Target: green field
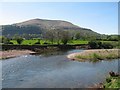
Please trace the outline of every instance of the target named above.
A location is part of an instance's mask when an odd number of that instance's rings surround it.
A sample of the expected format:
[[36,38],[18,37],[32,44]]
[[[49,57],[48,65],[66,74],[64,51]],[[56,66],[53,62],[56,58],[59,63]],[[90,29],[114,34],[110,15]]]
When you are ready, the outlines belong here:
[[[71,45],[82,44],[88,44],[89,42],[90,41],[82,40],[70,40],[67,44]],[[35,45],[36,42],[38,42],[38,39],[31,39],[29,40],[22,40],[24,41],[20,44],[23,45]],[[114,48],[120,48],[118,41],[100,41],[103,43],[107,43],[113,45]],[[46,45],[57,45],[57,43],[55,40],[52,44],[52,42],[48,40],[40,40],[40,44],[37,45],[45,45],[44,43],[48,43]],[[11,42],[15,45],[19,45],[18,44],[16,40],[13,40],[9,41]],[[64,44],[62,43],[60,42],[60,44]]]
[[68,44],[73,44],[71,45],[76,44],[88,44],[89,41],[79,40],[70,40],[72,41],[68,42]]
[[[71,45],[78,44],[88,44],[88,41],[78,40],[72,40],[67,43]],[[39,41],[36,39],[34,40],[23,40],[22,45],[33,45],[37,42]],[[53,43],[48,40],[40,40],[40,45],[44,45],[44,42],[48,43],[50,45]],[[11,40],[10,43],[11,41],[14,45],[18,45],[18,44],[16,40]],[[53,44],[57,44],[58,43],[54,41]],[[61,41],[60,44],[62,44]]]

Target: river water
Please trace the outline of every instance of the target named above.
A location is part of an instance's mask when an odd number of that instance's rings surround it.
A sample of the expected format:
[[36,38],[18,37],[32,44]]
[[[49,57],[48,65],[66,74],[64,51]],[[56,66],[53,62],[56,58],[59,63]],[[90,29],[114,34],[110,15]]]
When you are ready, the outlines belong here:
[[77,50],[73,49],[75,50],[61,51],[59,51],[52,53],[53,52],[40,55],[24,55],[19,57],[8,59],[2,61],[2,84],[3,88],[85,88],[93,85],[97,83],[104,82],[106,76],[108,76],[108,72],[112,70],[113,71],[117,72],[118,70],[118,60],[114,60],[95,62],[97,63],[88,62],[84,62],[72,61],[68,59],[67,58],[66,56],[71,53],[76,52],[81,52],[84,50]]

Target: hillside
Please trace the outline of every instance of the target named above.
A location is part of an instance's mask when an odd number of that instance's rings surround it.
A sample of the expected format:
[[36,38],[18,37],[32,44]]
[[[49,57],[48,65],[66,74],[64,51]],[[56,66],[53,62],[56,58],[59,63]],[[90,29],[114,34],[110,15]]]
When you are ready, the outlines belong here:
[[26,21],[18,23],[17,23],[10,25],[2,25],[2,30],[1,29],[0,32],[2,31],[2,34],[2,35],[7,36],[12,36],[16,34],[20,35],[25,34],[43,34],[45,31],[54,29],[55,30],[67,30],[73,32],[73,33],[80,32],[81,35],[89,35],[87,36],[99,35],[99,34],[95,32],[90,29],[84,28],[82,28],[69,22],[60,20],[53,20],[37,19],[33,19]]

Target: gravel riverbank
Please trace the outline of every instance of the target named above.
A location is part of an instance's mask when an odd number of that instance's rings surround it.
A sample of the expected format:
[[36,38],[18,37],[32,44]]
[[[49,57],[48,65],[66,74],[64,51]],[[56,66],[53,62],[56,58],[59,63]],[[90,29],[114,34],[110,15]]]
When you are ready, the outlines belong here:
[[36,52],[34,52],[29,50],[10,50],[6,51],[0,51],[0,59],[5,59],[19,56],[28,54],[32,54]]

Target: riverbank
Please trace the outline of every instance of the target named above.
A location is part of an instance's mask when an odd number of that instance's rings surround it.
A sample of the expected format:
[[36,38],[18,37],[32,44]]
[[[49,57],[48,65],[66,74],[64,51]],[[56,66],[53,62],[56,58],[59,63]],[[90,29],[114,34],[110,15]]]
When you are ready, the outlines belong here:
[[6,59],[15,57],[28,54],[34,54],[35,52],[28,50],[9,50],[7,51],[0,51],[0,59]]
[[109,76],[107,76],[105,82],[104,82],[97,84],[93,85],[95,86],[89,87],[92,88],[96,88],[109,89],[114,89],[118,90],[116,89],[120,88],[120,74],[116,73],[112,71],[110,73],[109,71]]
[[66,57],[72,60],[84,61],[88,60],[89,61],[95,61],[107,59],[115,59],[120,58],[120,55],[119,57],[118,52],[120,49],[93,49],[89,50],[86,50],[82,52],[76,53],[71,54]]
[[109,71],[109,75],[106,79],[105,83],[103,83],[104,88],[120,88],[120,74],[116,73],[115,73],[111,71],[110,73]]
[[79,49],[83,48],[88,49],[89,46],[85,44],[77,44],[75,45],[2,45],[2,48],[0,49],[5,50],[16,50],[17,49],[22,50],[22,49],[35,51],[35,53],[37,49],[37,51],[40,50],[42,51],[46,49],[47,50],[52,48],[53,50],[57,48],[57,49],[61,50],[70,49],[77,49],[75,48]]

